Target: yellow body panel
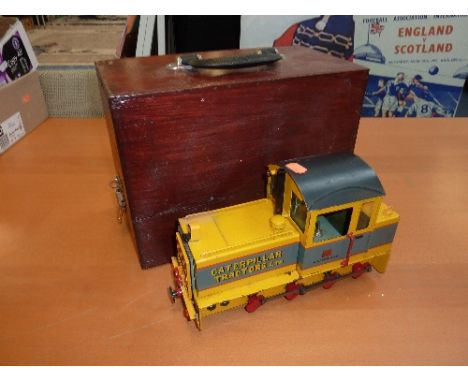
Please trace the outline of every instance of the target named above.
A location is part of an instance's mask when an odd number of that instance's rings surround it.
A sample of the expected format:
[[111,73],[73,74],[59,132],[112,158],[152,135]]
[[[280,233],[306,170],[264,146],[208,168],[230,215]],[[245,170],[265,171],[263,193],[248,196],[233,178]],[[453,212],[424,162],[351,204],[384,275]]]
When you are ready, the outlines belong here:
[[240,297],[246,297],[259,291],[268,291],[268,290],[279,286],[283,286],[298,279],[299,277],[298,273],[294,270],[274,276],[269,275],[269,277],[253,282],[249,279],[248,283],[245,283],[234,288],[225,289],[224,291],[204,297],[199,297],[195,296],[195,301],[198,307],[201,309],[211,305],[225,301],[230,301]]
[[400,219],[399,214],[386,204],[382,202],[380,208],[376,217],[374,229],[385,225],[394,224],[398,223]]
[[190,215],[185,218],[179,219],[182,229],[186,232],[191,232],[192,237],[189,243],[190,249],[198,268],[202,268],[273,248],[283,246],[298,241],[298,232],[289,219],[284,219],[284,226],[281,230],[273,228],[271,222],[273,215],[273,206],[271,200],[266,198],[226,208]]

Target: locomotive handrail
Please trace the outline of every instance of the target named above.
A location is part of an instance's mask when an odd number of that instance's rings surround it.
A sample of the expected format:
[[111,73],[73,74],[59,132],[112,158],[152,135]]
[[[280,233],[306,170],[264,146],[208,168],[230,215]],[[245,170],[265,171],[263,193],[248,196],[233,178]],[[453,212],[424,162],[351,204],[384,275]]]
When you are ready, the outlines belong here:
[[351,253],[355,241],[355,237],[351,231],[347,236],[349,240],[349,243],[345,258],[341,263],[342,266],[344,267],[348,266]]

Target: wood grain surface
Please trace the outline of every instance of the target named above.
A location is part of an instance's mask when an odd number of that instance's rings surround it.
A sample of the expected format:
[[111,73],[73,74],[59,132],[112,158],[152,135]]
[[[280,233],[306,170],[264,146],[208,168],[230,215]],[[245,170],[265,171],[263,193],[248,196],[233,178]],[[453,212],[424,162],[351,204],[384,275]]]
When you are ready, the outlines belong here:
[[[304,48],[289,48],[279,50],[286,57],[273,65],[263,66],[239,74],[236,70],[220,76],[210,76],[205,73],[168,70],[167,64],[176,60],[176,55],[98,62],[97,69],[100,79],[105,113],[119,175],[124,181],[132,226],[142,268],[169,262],[167,254],[175,250],[172,234],[177,224],[177,218],[192,213],[218,208],[249,201],[264,196],[265,183],[264,176],[267,164],[306,155],[354,151],[363,95],[367,81],[367,68]],[[205,54],[239,55],[239,50]]]
[[[328,55],[324,55],[306,47],[281,47],[277,49],[285,58],[273,65],[255,67],[243,70],[226,70],[197,72],[168,70],[168,65],[176,63],[179,54],[98,61],[96,65],[98,74],[102,81],[107,94],[111,97],[119,97],[130,98],[145,95],[163,95],[208,88],[228,86],[237,86],[241,84],[255,84],[259,82],[275,82],[290,79],[308,78],[312,75],[327,75],[339,73],[360,72],[369,70],[363,66]],[[249,54],[254,53],[257,49],[244,49],[242,50],[233,50],[202,52],[203,58]]]
[[171,305],[165,288],[172,282],[170,268],[166,265],[142,271],[127,227],[116,223],[116,206],[113,191],[107,184],[115,172],[104,120],[71,120],[49,119],[0,158],[0,365],[85,364],[134,364],[153,365],[198,364],[325,365],[346,364],[468,364],[468,258],[466,229],[468,225],[468,119],[362,119],[356,151],[376,169],[387,192],[386,201],[402,214],[388,271],[383,275],[373,272],[357,280],[346,280],[329,290],[317,290],[290,302],[280,299],[267,304],[253,314],[238,310],[207,318],[201,332],[183,319],[181,304]]

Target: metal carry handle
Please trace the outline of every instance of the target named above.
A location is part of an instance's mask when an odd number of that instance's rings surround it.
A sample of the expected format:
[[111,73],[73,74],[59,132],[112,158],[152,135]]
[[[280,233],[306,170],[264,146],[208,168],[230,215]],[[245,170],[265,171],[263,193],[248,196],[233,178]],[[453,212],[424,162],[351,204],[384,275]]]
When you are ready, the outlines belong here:
[[267,64],[279,61],[282,57],[275,48],[263,48],[252,54],[212,58],[204,58],[199,54],[192,54],[179,57],[177,62],[178,66],[189,66],[193,68],[216,69],[228,69],[241,68]]

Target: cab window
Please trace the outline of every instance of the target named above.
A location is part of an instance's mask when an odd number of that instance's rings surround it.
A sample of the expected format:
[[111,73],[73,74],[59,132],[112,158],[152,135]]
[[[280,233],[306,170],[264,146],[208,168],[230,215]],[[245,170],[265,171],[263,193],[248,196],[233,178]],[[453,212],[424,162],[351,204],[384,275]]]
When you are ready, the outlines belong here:
[[357,228],[355,229],[359,230],[368,228],[372,214],[374,206],[374,201],[370,201],[370,202],[363,203],[359,216],[357,226]]
[[349,208],[337,211],[323,214],[317,216],[316,224],[314,234],[313,241],[318,242],[327,240],[346,235],[348,232],[349,226],[351,219],[353,208]]
[[307,208],[304,201],[301,201],[293,191],[292,193],[291,200],[290,217],[304,233],[307,214]]

